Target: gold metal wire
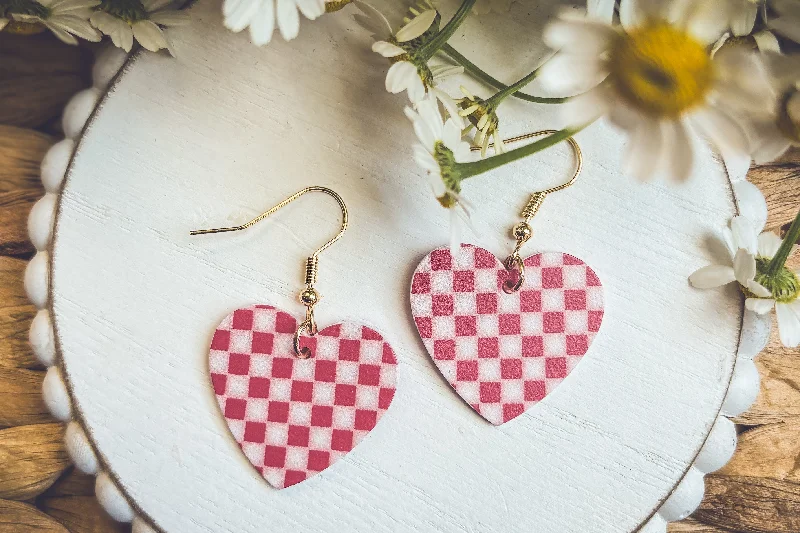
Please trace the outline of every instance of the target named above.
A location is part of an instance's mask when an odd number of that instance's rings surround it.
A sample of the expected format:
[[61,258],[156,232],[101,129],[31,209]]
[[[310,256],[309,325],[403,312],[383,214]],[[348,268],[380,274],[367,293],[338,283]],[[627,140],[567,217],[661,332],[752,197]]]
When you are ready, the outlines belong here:
[[194,235],[211,234],[244,230],[265,219],[301,196],[309,192],[322,192],[334,198],[340,206],[342,213],[342,222],[340,232],[315,251],[310,257],[316,257],[340,238],[348,226],[348,210],[343,200],[339,194],[329,188],[321,186],[309,186],[295,193],[281,202],[255,218],[239,226],[220,228],[203,229],[190,231],[190,235]]
[[[515,283],[508,281],[504,283],[503,290],[507,293],[517,292],[525,282],[525,271],[524,262],[521,257],[520,250],[525,243],[530,239],[533,233],[529,223],[538,211],[547,195],[565,189],[575,183],[583,168],[583,155],[580,146],[572,136],[566,139],[573,150],[576,161],[576,167],[573,175],[567,182],[541,191],[534,192],[521,212],[521,216],[524,220],[513,227],[512,236],[517,240],[513,251],[506,259],[504,263],[507,270],[517,269],[518,277]],[[551,135],[559,132],[556,130],[540,130],[505,139],[503,142],[507,144],[521,141],[545,135]],[[479,151],[482,147],[472,146],[470,151]]]
[[313,354],[309,348],[300,346],[300,339],[304,331],[311,336],[316,335],[318,330],[313,313],[314,307],[319,300],[319,296],[314,288],[317,279],[318,263],[318,255],[342,237],[348,226],[349,216],[347,208],[341,196],[331,189],[321,186],[309,186],[295,193],[268,210],[251,220],[241,225],[229,227],[204,229],[190,231],[190,235],[212,234],[245,230],[268,217],[298,198],[309,192],[322,192],[334,198],[339,205],[342,213],[342,220],[340,229],[338,233],[315,251],[307,258],[305,270],[305,287],[299,296],[300,301],[306,306],[306,318],[298,327],[294,336],[294,349],[297,357],[303,359],[310,358]]

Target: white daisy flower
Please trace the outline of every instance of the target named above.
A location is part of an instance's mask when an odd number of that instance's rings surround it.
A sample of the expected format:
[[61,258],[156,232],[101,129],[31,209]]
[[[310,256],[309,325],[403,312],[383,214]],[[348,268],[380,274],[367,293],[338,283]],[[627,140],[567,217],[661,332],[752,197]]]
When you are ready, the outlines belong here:
[[97,42],[101,40],[101,34],[87,21],[92,8],[100,4],[100,0],[39,0],[29,3],[24,11],[7,14],[0,20],[0,31],[7,25],[10,20],[26,23],[42,24],[63,42],[74,45],[78,43],[76,36],[88,41]]
[[223,5],[224,25],[233,32],[239,32],[249,27],[252,42],[258,46],[270,43],[276,24],[284,40],[291,40],[298,36],[300,22],[299,13],[303,14],[308,20],[314,20],[325,13],[325,0],[224,0]]
[[[738,216],[731,219],[730,228],[724,228],[722,238],[731,256],[731,264],[706,266],[693,273],[688,279],[694,287],[701,289],[714,288],[737,281],[747,297],[745,303],[747,309],[760,314],[765,314],[775,308],[777,316],[781,340],[784,345],[794,348],[800,344],[800,272],[793,272],[785,267],[773,278],[765,274],[770,261],[777,253],[783,241],[778,235],[772,232],[760,232],[750,217]],[[794,246],[793,252],[799,247]]]
[[428,59],[417,54],[424,44],[423,37],[428,33],[437,33],[440,16],[434,8],[419,10],[412,8],[413,18],[409,18],[404,26],[394,34],[386,17],[373,7],[363,2],[353,2],[361,12],[353,17],[359,24],[370,32],[376,41],[372,47],[373,51],[388,59],[392,64],[387,73],[385,85],[387,91],[393,94],[407,92],[410,102],[415,103],[421,101],[430,91],[438,98],[451,117],[458,117],[458,109],[453,99],[436,86],[442,79],[465,72],[463,67],[451,65],[428,65]]
[[98,9],[90,17],[90,23],[104,34],[110,37],[115,46],[124,49],[127,53],[131,50],[134,38],[141,46],[150,51],[155,52],[162,49],[168,49],[172,55],[171,44],[160,26],[168,27],[186,25],[189,21],[189,13],[168,7],[172,0],[131,0],[124,2],[118,2],[114,0],[103,0]]
[[[743,36],[751,33],[759,11],[764,5],[762,0],[672,0],[668,2],[660,2],[666,6],[661,13],[668,18],[680,18],[690,12],[696,18],[714,22],[713,28],[730,29],[734,36]],[[615,11],[619,11],[620,19],[624,19],[627,15],[636,11],[651,9],[647,4],[656,4],[647,0],[587,0],[587,13],[592,18],[610,23],[614,20]]]
[[459,181],[453,177],[452,164],[468,161],[470,153],[469,144],[461,140],[461,125],[451,117],[445,122],[440,113],[436,99],[429,96],[418,103],[415,110],[409,107],[404,110],[412,123],[419,142],[413,148],[415,162],[426,171],[434,194],[440,204],[449,210],[451,231],[450,238],[451,250],[455,251],[461,246],[463,225],[469,225],[469,213],[470,207],[460,194],[461,188]]
[[797,43],[800,43],[800,0],[770,0],[769,5],[777,16],[769,18],[768,25],[771,29],[783,36]]
[[762,98],[771,102],[771,107],[764,113],[751,115],[746,118],[753,145],[753,159],[758,163],[765,163],[776,159],[792,146],[800,146],[800,57],[767,52],[762,55],[767,88],[763,92]]
[[473,8],[473,13],[476,15],[485,15],[493,12],[496,13],[509,13],[513,0],[477,0]]
[[755,61],[750,53],[737,47],[721,51],[713,61],[709,55],[709,47],[722,33],[719,23],[690,11],[683,15],[674,9],[665,14],[659,2],[646,3],[627,0],[620,7],[621,28],[574,13],[566,13],[546,28],[544,36],[546,43],[559,51],[541,70],[540,81],[550,89],[564,93],[586,92],[569,100],[563,107],[568,127],[580,128],[605,115],[630,136],[623,162],[626,173],[642,179],[661,174],[680,180],[688,178],[693,167],[694,150],[690,130],[705,136],[720,152],[727,163],[749,158],[749,146],[745,131],[733,117],[735,111],[763,110],[766,106],[762,92],[763,84],[751,84],[749,78]]

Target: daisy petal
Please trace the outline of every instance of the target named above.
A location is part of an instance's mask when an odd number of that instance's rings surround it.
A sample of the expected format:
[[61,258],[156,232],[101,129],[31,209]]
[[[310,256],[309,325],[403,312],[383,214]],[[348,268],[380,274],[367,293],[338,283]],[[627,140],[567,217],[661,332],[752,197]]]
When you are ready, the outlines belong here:
[[772,296],[771,292],[761,284],[753,280],[747,282],[746,288],[756,296],[760,298],[771,298]]
[[146,49],[153,52],[166,48],[167,44],[161,29],[156,24],[149,20],[141,20],[133,23],[132,28],[133,35],[138,42]]
[[730,225],[733,236],[733,241],[736,249],[743,249],[753,255],[757,252],[757,232],[753,226],[752,220],[744,216],[736,216],[731,220]]
[[793,144],[776,129],[775,134],[767,137],[763,135],[760,139],[760,143],[752,155],[754,161],[759,164],[762,164],[773,161],[785,153]]
[[102,34],[90,24],[88,20],[75,15],[59,15],[52,16],[44,22],[48,28],[56,27],[83,39],[92,42],[98,42],[102,39]]
[[568,101],[561,106],[561,113],[566,127],[582,127],[596,120],[609,112],[612,99],[605,84],[602,84],[597,87],[587,92],[569,99]]
[[273,0],[269,0],[262,3],[261,7],[254,17],[250,24],[250,33],[252,42],[257,46],[262,46],[267,44],[271,41],[275,26],[275,12]]
[[413,64],[407,61],[400,61],[392,65],[388,70],[385,82],[385,88],[389,93],[396,94],[406,90],[410,82],[411,77],[417,77],[417,69]]
[[430,130],[435,139],[442,139],[444,128],[444,122],[439,111],[436,100],[429,98],[421,101],[418,105],[418,112],[422,120]]
[[800,299],[797,299],[790,303],[776,303],[776,312],[780,338],[783,345],[787,347],[794,348],[800,345]]
[[280,32],[285,41],[293,40],[299,34],[299,16],[297,4],[292,0],[277,0],[277,21]]
[[325,13],[325,0],[295,0],[300,11],[308,20],[314,20]]
[[229,17],[231,13],[237,9],[242,2],[247,0],[223,0],[223,7],[222,11],[225,18]]
[[658,121],[652,118],[643,116],[635,130],[631,132],[622,159],[623,172],[627,175],[643,181],[651,178],[654,174],[659,172],[663,156],[664,142],[662,129]]
[[100,4],[100,0],[62,0],[51,5],[49,9],[56,11],[60,14],[70,11],[91,8]]
[[395,35],[398,42],[406,42],[417,38],[424,34],[432,25],[437,15],[437,11],[434,9],[430,9],[424,11],[415,17],[408,23],[398,30]]
[[455,147],[461,142],[461,136],[462,128],[456,120],[452,119],[448,119],[444,124],[442,136],[442,140],[445,145],[452,150]]
[[758,187],[745,180],[735,183],[733,187],[736,199],[737,206],[741,215],[747,218],[751,221],[754,233],[758,233],[762,231],[766,223],[768,213],[765,199]]
[[437,99],[441,102],[447,113],[449,118],[456,121],[461,130],[464,126],[464,122],[460,115],[458,106],[454,99],[449,96],[445,91],[434,87],[431,91]]
[[545,89],[559,93],[568,93],[572,94],[586,91],[600,84],[608,75],[605,65],[601,60],[593,56],[586,56],[562,52],[557,54],[541,67],[539,77],[540,82]]
[[73,35],[66,31],[62,29],[52,25],[45,21],[44,23],[47,28],[59,39],[63,42],[70,45],[77,45],[78,43],[77,39]]
[[388,42],[384,41],[376,41],[372,46],[372,51],[377,53],[384,57],[393,57],[401,55],[407,53],[403,49],[398,46]]
[[745,250],[740,248],[734,257],[733,264],[734,272],[736,279],[741,285],[746,286],[748,282],[754,279],[756,272],[756,264],[755,257]]
[[[415,162],[421,167],[430,172],[439,172],[439,167],[435,159],[426,148],[419,144],[415,144],[412,149]],[[438,195],[445,194],[442,190]],[[439,181],[440,185],[442,183],[440,179]]]
[[[160,25],[169,27],[184,26],[190,23],[191,19],[189,13],[181,11],[171,10],[165,10],[150,14],[149,19],[153,22]],[[264,4],[272,4],[272,2],[264,2]]]
[[[745,157],[749,160],[749,143],[746,133],[739,123],[717,108],[709,106],[694,114],[691,120],[694,127],[715,146],[724,160],[733,159],[737,160]],[[730,163],[735,167],[735,163]]]
[[372,33],[372,37],[379,40],[385,40],[391,37],[392,31],[391,25],[383,14],[375,8],[369,4],[358,0],[354,0],[353,4],[362,12],[353,16],[354,20],[362,27]]
[[741,2],[733,16],[731,22],[731,30],[734,36],[740,37],[751,33],[753,29],[757,15],[759,6],[754,2]]
[[757,244],[758,256],[771,259],[777,252],[783,241],[778,235],[773,232],[764,232],[759,235],[757,240]]
[[546,27],[543,34],[543,40],[551,48],[558,50],[563,50],[571,54],[593,56],[597,56],[609,48],[613,39],[617,34],[609,25],[589,20],[576,21],[556,20]]
[[775,300],[764,298],[747,298],[745,302],[745,307],[749,310],[754,312],[760,315],[763,315],[771,311],[775,304]]
[[763,30],[752,34],[752,36],[755,41],[759,51],[764,52],[768,52],[781,53],[780,43],[773,32],[767,30]]
[[414,77],[409,80],[409,83],[407,93],[410,101],[415,104],[421,101],[425,97],[426,93],[426,88],[419,75],[415,75]]
[[661,165],[669,178],[679,181],[686,181],[689,177],[693,168],[694,156],[694,152],[690,138],[687,129],[681,120],[675,120],[662,122],[662,130],[664,135],[665,145],[662,155]]
[[[225,27],[235,33],[241,31],[249,25],[259,10],[262,2],[272,2],[275,0],[241,0],[237,2],[234,0],[226,0],[223,6],[224,20]],[[228,14],[224,14],[227,10]]]
[[720,265],[709,265],[698,270],[689,277],[689,281],[692,286],[699,289],[706,289],[718,287],[727,284],[736,280],[733,268],[728,266]]

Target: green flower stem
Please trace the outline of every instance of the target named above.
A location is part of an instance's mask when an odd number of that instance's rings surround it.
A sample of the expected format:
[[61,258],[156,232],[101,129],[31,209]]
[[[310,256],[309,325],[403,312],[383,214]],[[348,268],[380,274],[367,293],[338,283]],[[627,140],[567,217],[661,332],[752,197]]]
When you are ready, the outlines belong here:
[[465,19],[471,11],[476,0],[464,0],[457,11],[444,27],[439,32],[436,36],[423,46],[419,51],[419,55],[427,60],[443,47]]
[[586,126],[580,128],[570,129],[563,129],[542,139],[519,148],[477,161],[466,163],[454,163],[455,174],[459,176],[459,181],[484,173],[504,165],[539,152],[571,137]]
[[534,80],[539,75],[539,67],[515,83],[500,90],[489,98],[486,104],[496,107],[507,97],[517,93],[524,87]]
[[769,264],[765,273],[767,277],[773,277],[777,275],[784,266],[792,250],[794,245],[800,238],[800,213],[799,211],[783,240],[783,241],[776,255],[771,259]]
[[[441,51],[479,80],[502,91],[509,89],[510,87],[488,74],[448,44],[444,44],[441,48]],[[512,96],[522,100],[535,103],[554,104],[564,103],[569,98],[555,97],[539,97],[520,92],[518,90],[534,79],[538,69],[529,75],[533,75],[533,77],[521,84],[515,92],[512,92]],[[516,86],[526,80],[527,76],[512,86]]]

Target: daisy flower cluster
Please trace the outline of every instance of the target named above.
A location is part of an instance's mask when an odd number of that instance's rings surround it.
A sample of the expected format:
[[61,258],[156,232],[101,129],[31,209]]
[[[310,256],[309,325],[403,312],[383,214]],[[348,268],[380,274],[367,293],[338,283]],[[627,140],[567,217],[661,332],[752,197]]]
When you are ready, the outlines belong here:
[[[587,0],[585,4],[555,13],[541,36],[552,52],[521,79],[507,85],[480,68],[449,42],[470,16],[509,17],[514,0],[462,0],[453,14],[445,18],[433,0],[418,0],[395,25],[374,6],[362,0],[222,0],[223,24],[233,32],[248,30],[253,45],[269,44],[277,31],[286,40],[297,38],[303,18],[313,20],[333,12],[348,13],[370,35],[377,65],[385,69],[385,91],[400,96],[417,139],[412,149],[413,160],[427,176],[434,199],[451,216],[451,246],[458,247],[471,210],[464,191],[465,181],[551,147],[599,121],[607,121],[620,130],[626,141],[620,164],[625,175],[644,181],[658,177],[681,183],[693,176],[698,145],[705,142],[717,153],[733,176],[743,176],[751,164],[772,161],[800,142],[800,52],[800,0]],[[118,46],[129,51],[135,41],[148,50],[172,49],[164,28],[187,22],[186,15],[168,0],[0,0],[0,27],[22,32],[32,28],[48,29],[64,41],[98,40],[105,34]],[[709,266],[691,276],[692,285],[703,289],[736,282],[746,297],[748,309],[762,314],[775,309],[785,345],[800,345],[800,276],[785,265],[800,237],[800,213],[783,238],[762,231],[764,226],[738,216],[724,234],[731,254],[730,264]],[[498,110],[509,98],[561,108],[562,129],[528,144],[512,146],[502,138],[503,125]],[[536,96],[523,91],[534,79],[552,96]],[[461,75],[460,91],[447,90],[441,80]]]
[[[464,181],[545,149],[604,119],[622,131],[627,140],[621,164],[624,174],[642,180],[660,177],[682,183],[693,175],[697,146],[704,141],[716,151],[732,174],[743,175],[753,160],[760,163],[774,159],[800,140],[800,56],[781,54],[781,47],[794,48],[800,25],[800,0],[588,0],[586,9],[565,9],[548,24],[542,37],[554,54],[517,82],[506,85],[478,67],[447,42],[468,14],[476,12],[477,0],[464,0],[450,20],[444,20],[434,4],[426,3],[413,7],[401,26],[393,28],[375,7],[356,0],[356,20],[374,36],[373,51],[387,60],[386,91],[408,95],[406,113],[417,136],[412,158],[426,175],[437,203],[450,212],[452,247],[457,247],[470,209],[464,193]],[[800,237],[800,215],[783,239],[737,216],[726,233],[732,263],[706,267],[690,277],[696,288],[710,288],[737,281],[747,299],[747,308],[760,314],[776,309],[783,342],[790,347],[800,345],[800,275],[785,265]],[[560,104],[564,127],[553,135],[511,150],[502,139],[498,107],[510,96],[538,104]],[[443,75],[461,74],[461,70],[494,91],[486,96],[463,85],[459,97],[453,98],[438,84]],[[534,78],[555,97],[533,96],[522,91]],[[470,147],[481,157],[470,157]]]
[[157,51],[167,48],[172,54],[171,45],[163,29],[167,27],[182,25],[188,22],[188,15],[174,7],[171,0],[0,0],[0,29],[17,33],[34,33],[47,29],[65,43],[73,45],[78,44],[78,38],[94,42],[100,41],[104,35],[109,37],[115,46],[130,52],[135,40],[146,50]]

